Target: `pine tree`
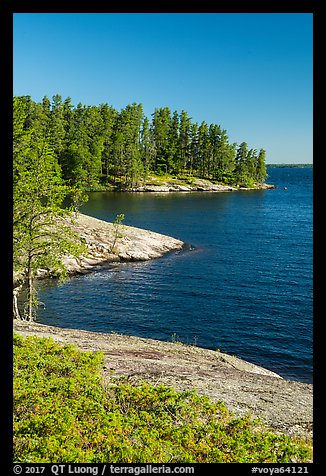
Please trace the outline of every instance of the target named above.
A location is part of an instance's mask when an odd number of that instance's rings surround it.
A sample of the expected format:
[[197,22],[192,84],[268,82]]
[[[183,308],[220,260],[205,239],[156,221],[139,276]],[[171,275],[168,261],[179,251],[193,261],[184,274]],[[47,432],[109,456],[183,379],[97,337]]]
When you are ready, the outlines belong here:
[[179,157],[179,115],[177,111],[174,111],[171,119],[168,134],[168,141],[167,164],[167,172],[176,174],[180,168],[180,164],[178,163]]
[[[20,272],[27,287],[27,308],[24,317],[29,320],[34,319],[34,309],[36,304],[34,282],[35,276],[38,269],[45,268],[56,273],[65,273],[62,257],[68,253],[77,257],[84,249],[77,236],[73,234],[63,221],[69,214],[68,210],[62,209],[62,203],[71,191],[63,182],[60,172],[60,168],[54,154],[45,137],[40,137],[26,120],[28,112],[25,103],[14,99],[14,114],[16,118],[14,122],[14,143],[13,192],[14,203],[13,212],[13,232],[14,270]],[[13,296],[17,303],[17,293]],[[13,307],[17,310],[17,306]]]
[[243,142],[238,146],[235,160],[236,160],[235,174],[236,178],[236,183],[240,185],[244,186],[247,184],[248,176],[247,163],[248,147],[246,142]]
[[103,139],[103,149],[101,157],[102,163],[101,169],[102,171],[102,177],[101,177],[104,182],[108,182],[111,175],[113,171],[112,152],[113,135],[114,127],[115,122],[117,117],[117,111],[112,107],[108,106],[108,104],[102,104],[99,108],[100,113],[102,118],[102,126],[101,135]]
[[198,155],[198,174],[203,178],[207,176],[208,170],[209,145],[208,128],[207,122],[203,121],[200,125],[198,131],[198,146],[199,150]]
[[46,96],[44,96],[42,100],[42,113],[43,129],[45,132],[45,134],[49,132],[51,119],[51,104],[49,98]]
[[225,130],[219,130],[214,156],[214,167],[212,173],[214,179],[223,182],[229,181],[235,166],[234,159],[235,157],[234,148],[228,144],[228,138],[227,134]]
[[115,125],[113,137],[112,154],[114,165],[114,174],[119,177],[120,185],[127,188],[134,187],[138,182],[143,173],[143,167],[141,159],[141,148],[140,144],[141,130],[141,125],[143,117],[142,109],[142,105],[134,103],[121,111],[118,117]]
[[246,163],[247,176],[247,180],[246,185],[251,187],[255,186],[257,173],[256,174],[257,154],[257,150],[255,149],[250,149],[247,154]]
[[65,136],[66,134],[64,126],[64,114],[63,105],[61,96],[57,94],[52,97],[52,106],[50,118],[50,125],[49,144],[53,150],[56,156],[60,160],[65,144]]
[[263,184],[268,175],[267,174],[266,169],[266,165],[265,161],[266,157],[266,152],[264,149],[260,149],[256,162],[256,180],[257,184]]
[[214,171],[220,168],[221,165],[219,159],[219,154],[218,154],[220,142],[221,130],[220,126],[212,123],[209,127],[208,136],[209,144],[209,148],[208,167],[207,174],[209,178],[214,175]]
[[90,186],[97,185],[102,174],[102,153],[104,149],[103,123],[103,119],[99,109],[94,106],[89,106],[84,109],[83,121],[84,141],[84,145],[88,152],[85,157],[84,166],[87,171],[87,185]]
[[265,151],[248,150],[246,143],[238,144],[229,144],[226,131],[216,124],[208,125],[204,120],[200,125],[192,122],[186,111],[174,111],[172,117],[169,107],[156,108],[152,116],[151,122],[144,116],[141,104],[130,104],[119,112],[107,104],[96,106],[84,106],[80,103],[74,108],[69,97],[63,102],[59,94],[52,97],[52,107],[49,100],[45,95],[41,103],[35,103],[29,95],[17,98],[20,108],[24,110],[24,129],[31,131],[31,143],[44,138],[49,145],[62,169],[62,175],[67,184],[74,187],[90,188],[101,183],[108,185],[112,180],[118,185],[129,188],[138,184],[140,180],[146,180],[149,173],[160,174],[196,174],[202,177],[232,184],[251,185],[263,182],[266,176]]
[[149,121],[146,116],[143,121],[141,129],[140,142],[140,156],[142,161],[143,169],[143,182],[145,183],[151,170],[153,166],[153,160],[156,154],[154,145],[154,141],[152,139],[152,133],[151,133]]
[[190,143],[189,164],[189,171],[190,175],[193,175],[194,169],[195,171],[198,165],[199,147],[198,125],[198,123],[193,123],[195,124],[191,124],[190,133],[191,142]]
[[169,135],[170,129],[171,115],[170,111],[168,107],[155,109],[153,115],[152,124],[152,136],[156,153],[154,160],[154,172],[161,174],[169,172]]
[[186,111],[182,110],[180,115],[179,136],[180,160],[181,165],[182,169],[182,172],[185,172],[189,163],[190,151],[190,147],[191,139],[190,141],[191,120],[188,116]]

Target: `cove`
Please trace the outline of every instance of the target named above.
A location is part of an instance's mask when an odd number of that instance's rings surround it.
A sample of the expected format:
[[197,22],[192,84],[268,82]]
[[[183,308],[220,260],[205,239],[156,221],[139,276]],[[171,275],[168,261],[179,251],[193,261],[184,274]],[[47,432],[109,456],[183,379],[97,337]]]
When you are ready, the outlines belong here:
[[38,321],[45,324],[103,332],[114,332],[171,341],[175,340],[229,353],[269,369],[287,378],[312,383],[312,169],[287,168],[269,169],[268,182],[277,185],[275,190],[210,193],[200,192],[180,193],[126,193],[98,192],[90,193],[88,202],[81,209],[82,213],[111,222],[118,213],[124,213],[126,224],[169,235],[188,243],[191,248],[180,253],[171,253],[160,259],[142,263],[122,263],[87,275],[74,277],[61,287],[54,281],[40,282],[38,286],[39,299],[45,304],[45,311],[40,307]]

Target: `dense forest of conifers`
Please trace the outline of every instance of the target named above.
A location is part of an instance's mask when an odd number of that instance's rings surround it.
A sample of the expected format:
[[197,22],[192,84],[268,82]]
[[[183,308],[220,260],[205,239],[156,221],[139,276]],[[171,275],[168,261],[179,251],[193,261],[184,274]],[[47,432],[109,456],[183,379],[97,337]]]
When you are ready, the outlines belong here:
[[150,119],[144,115],[142,105],[134,103],[119,111],[106,103],[98,106],[72,105],[70,97],[62,101],[61,95],[54,95],[51,102],[46,95],[41,102],[34,102],[30,96],[14,96],[14,120],[23,120],[23,129],[33,135],[36,141],[45,141],[52,151],[53,156],[60,167],[63,178],[68,185],[87,189],[101,185],[106,186],[114,184],[118,188],[132,188],[145,182],[152,175],[195,176],[232,185],[252,186],[262,184],[266,177],[265,150],[250,149],[246,142],[230,144],[226,131],[219,125],[193,122],[186,111],[170,111],[167,106],[155,109]]

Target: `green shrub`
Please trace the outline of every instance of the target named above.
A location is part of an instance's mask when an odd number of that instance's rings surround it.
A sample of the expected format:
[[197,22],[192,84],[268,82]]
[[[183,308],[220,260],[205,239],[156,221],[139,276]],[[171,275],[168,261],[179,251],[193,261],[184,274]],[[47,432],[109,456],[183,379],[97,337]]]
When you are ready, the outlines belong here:
[[101,378],[103,355],[99,353],[82,352],[72,345],[59,345],[48,339],[32,337],[24,338],[14,335],[14,462],[79,462],[83,463],[102,462],[138,463],[145,462],[167,463],[200,462],[298,462],[311,460],[311,446],[306,442],[292,439],[284,435],[277,435],[263,429],[261,424],[248,416],[244,418],[235,418],[221,402],[215,403],[193,391],[178,392],[172,388],[164,386],[152,386],[144,382],[139,385],[132,385],[121,380],[114,381],[105,387]]

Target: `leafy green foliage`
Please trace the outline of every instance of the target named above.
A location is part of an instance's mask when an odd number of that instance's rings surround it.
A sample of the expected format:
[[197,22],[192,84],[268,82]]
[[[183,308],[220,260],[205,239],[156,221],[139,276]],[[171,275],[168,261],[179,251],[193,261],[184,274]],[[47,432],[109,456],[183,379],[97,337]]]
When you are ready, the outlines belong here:
[[274,434],[263,429],[262,425],[248,417],[236,418],[228,411],[223,403],[214,403],[206,397],[200,396],[193,391],[178,392],[166,386],[153,386],[143,383],[138,386],[116,380],[104,388],[101,378],[102,353],[81,352],[75,346],[55,344],[51,338],[44,339],[14,335],[14,461],[19,462],[125,462],[129,463],[152,462],[298,462],[311,460],[311,449],[308,443],[293,440],[287,436]]
[[[13,210],[13,236],[14,270],[21,272],[28,287],[27,307],[25,317],[32,321],[36,302],[35,290],[33,283],[37,270],[43,268],[62,275],[66,272],[62,259],[67,254],[77,257],[85,250],[79,239],[63,221],[73,214],[62,206],[64,199],[70,194],[76,195],[75,208],[82,199],[81,193],[77,196],[77,189],[73,189],[65,184],[61,175],[61,169],[54,149],[61,150],[63,129],[56,128],[58,135],[52,138],[53,145],[51,147],[46,125],[48,105],[45,100],[42,107],[37,105],[27,98],[14,98],[14,119],[13,190],[14,205]],[[58,110],[56,106],[53,115]],[[56,97],[57,104],[60,98]]]
[[113,252],[115,252],[115,246],[117,242],[118,239],[123,237],[123,236],[120,232],[121,227],[123,226],[122,223],[125,218],[125,215],[123,214],[117,214],[115,219],[113,223],[114,234],[113,239],[112,245],[110,250],[111,254]]
[[[52,105],[46,96],[41,103],[36,103],[28,96],[14,98],[14,123],[19,131],[15,138],[20,138],[21,131],[25,135],[36,131],[38,138],[47,138],[56,160],[60,166],[66,184],[88,189],[95,189],[99,184],[112,185],[120,189],[130,189],[145,182],[149,174],[161,176],[165,174],[179,175],[184,173],[230,184],[262,184],[266,177],[265,150],[243,149],[243,144],[229,143],[227,132],[218,124],[208,124],[204,121],[200,124],[193,122],[185,110],[172,112],[167,106],[154,109],[151,122],[144,114],[142,104],[129,104],[119,112],[107,104],[96,106],[86,106],[79,103],[75,108],[68,97],[63,103],[60,94],[52,97]],[[21,122],[22,108],[26,113],[26,120]]]

